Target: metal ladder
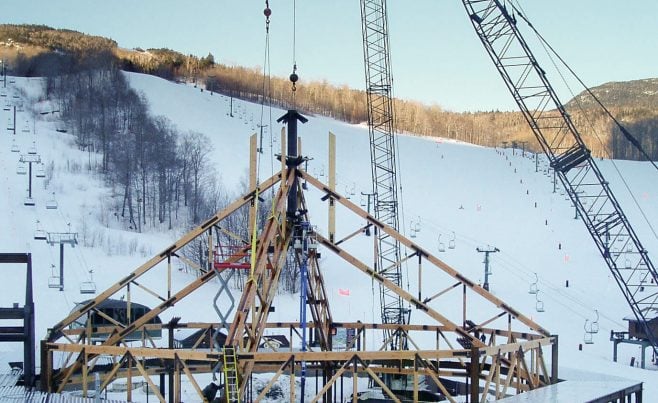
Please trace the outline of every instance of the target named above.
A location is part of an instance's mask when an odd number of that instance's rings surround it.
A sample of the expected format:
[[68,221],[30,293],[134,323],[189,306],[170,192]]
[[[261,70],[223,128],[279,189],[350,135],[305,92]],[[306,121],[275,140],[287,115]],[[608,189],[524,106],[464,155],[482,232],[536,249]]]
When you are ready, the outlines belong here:
[[229,347],[225,346],[223,349],[223,357],[224,369],[223,369],[225,380],[225,390],[227,403],[240,403],[240,396],[239,398],[240,390],[236,355],[234,347]]

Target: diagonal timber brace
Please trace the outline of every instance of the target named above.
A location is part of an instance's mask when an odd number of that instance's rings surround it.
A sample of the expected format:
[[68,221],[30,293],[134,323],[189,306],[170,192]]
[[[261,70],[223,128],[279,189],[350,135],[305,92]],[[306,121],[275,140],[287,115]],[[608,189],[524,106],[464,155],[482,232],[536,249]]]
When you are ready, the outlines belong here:
[[[213,225],[221,221],[246,204],[251,202],[256,194],[256,189],[252,189],[246,194],[237,200],[196,228],[186,234],[173,244],[163,251],[149,260],[116,284],[110,287],[77,311],[72,313],[53,327],[48,337],[48,341],[53,341],[57,339],[64,328],[86,313],[93,308],[97,307],[100,303],[106,300],[119,291],[128,283],[140,277],[173,254],[204,233]],[[259,191],[261,192],[270,188],[280,181],[281,176],[280,173],[273,176],[260,184]]]
[[[379,230],[385,232],[405,246],[410,249],[445,273],[458,280],[468,288],[511,315],[531,329],[538,332],[543,335],[547,336],[551,333],[529,318],[507,304],[471,280],[465,277],[456,270],[424,249],[412,242],[397,231],[391,227],[381,222],[349,200],[332,191],[326,186],[306,172],[300,171],[303,179],[316,188],[330,195],[337,202],[341,204],[356,214],[379,228]],[[338,247],[334,244],[330,244],[327,239],[328,247],[333,250]],[[414,298],[416,302],[423,303]]]

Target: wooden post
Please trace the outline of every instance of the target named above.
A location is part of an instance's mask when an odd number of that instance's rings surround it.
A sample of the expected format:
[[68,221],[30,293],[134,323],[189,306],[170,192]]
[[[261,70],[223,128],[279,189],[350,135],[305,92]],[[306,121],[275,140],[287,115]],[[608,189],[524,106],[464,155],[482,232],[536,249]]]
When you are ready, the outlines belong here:
[[[250,190],[255,188],[257,184],[257,135],[253,134],[250,138],[250,146],[249,175],[249,188]],[[256,199],[254,198],[250,204],[249,213],[248,232],[250,240],[253,232],[256,214]]]
[[497,401],[500,397],[500,386],[501,364],[502,358],[499,354],[496,358],[496,364],[494,369],[495,373],[495,398]]
[[128,351],[127,356],[127,369],[126,390],[126,400],[128,401],[132,401],[132,363],[133,357]]
[[[286,172],[286,163],[287,147],[286,128],[282,126],[281,133],[281,164],[282,178],[286,178],[285,170]],[[283,186],[285,182],[282,179],[281,184]]]
[[213,249],[212,230],[212,226],[208,228],[208,259],[206,271],[213,271],[213,262],[214,260]]
[[[329,147],[328,170],[328,184],[331,191],[335,192],[336,184],[336,135],[329,131]],[[333,197],[329,197],[329,214],[328,218],[329,222],[328,225],[329,239],[333,244],[335,241],[336,220],[335,209],[335,201]]]
[[126,290],[127,315],[126,322],[127,320],[127,325],[130,325],[132,321],[131,320],[131,283],[127,283]]
[[47,340],[41,340],[40,343],[41,365],[40,388],[41,392],[52,392],[52,368],[53,360],[52,362],[53,355],[51,350],[47,346]]
[[[285,179],[287,176],[287,168],[286,164],[287,152],[287,143],[286,128],[285,126],[281,128],[281,136],[280,140],[281,146],[281,180],[280,184],[281,190],[283,194],[287,194],[286,183]],[[282,227],[285,224],[281,223]]]
[[479,363],[479,348],[474,345],[471,349],[471,359],[469,371],[470,373],[470,390],[471,402],[475,403],[479,402],[479,372],[480,368]]
[[172,275],[171,256],[169,253],[167,256],[167,298],[171,298],[171,293]]
[[87,396],[88,390],[88,356],[85,348],[83,348],[81,353],[83,356],[82,377],[82,393],[84,398],[89,397]]
[[357,366],[357,362],[354,358],[353,363],[353,390],[352,401],[353,403],[357,403],[358,387],[358,376],[357,372],[358,368]]
[[466,312],[466,301],[467,295],[466,296],[467,291],[467,287],[465,283],[463,286],[463,302],[462,300],[463,306],[463,315],[462,320],[463,318],[462,326],[466,326],[466,317],[467,319]]
[[[437,328],[436,333],[436,348],[437,352],[440,350],[440,332]],[[437,375],[440,370],[441,366],[441,361],[437,354],[436,363],[437,373]]]
[[555,383],[559,382],[558,375],[558,339],[559,341],[558,335],[551,335],[551,338],[553,338],[553,342],[551,346],[552,347],[551,354],[551,383],[555,384]]
[[[81,352],[83,358],[82,369],[83,397],[87,397],[88,371],[88,356],[85,348],[83,348]],[[90,345],[92,344],[92,315],[91,311],[87,313],[86,328],[86,334],[85,344]]]
[[174,389],[175,387],[174,402],[172,403],[180,403],[181,401],[181,382],[180,365],[177,359],[174,359]]
[[419,384],[418,379],[418,360],[417,356],[414,360],[413,384],[413,401],[418,403],[419,399],[419,392],[418,388]]
[[295,402],[295,390],[296,392],[295,385],[295,366],[294,355],[291,361],[290,380],[290,400],[291,402]]
[[418,299],[422,301],[422,255],[419,254],[418,257]]

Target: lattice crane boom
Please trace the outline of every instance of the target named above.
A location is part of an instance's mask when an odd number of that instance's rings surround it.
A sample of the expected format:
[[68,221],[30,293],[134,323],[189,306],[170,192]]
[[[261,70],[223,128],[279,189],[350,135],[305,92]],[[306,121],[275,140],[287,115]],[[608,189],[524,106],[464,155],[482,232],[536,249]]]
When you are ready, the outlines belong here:
[[[362,31],[364,55],[372,177],[374,200],[374,217],[396,229],[399,230],[397,182],[395,150],[394,121],[392,90],[392,81],[386,0],[361,0]],[[400,243],[382,231],[376,231],[378,252],[376,267],[384,276],[398,286],[402,286],[402,274],[400,264]],[[385,287],[380,287],[380,299],[383,323],[394,324],[405,324],[407,320],[402,299]],[[394,349],[398,344],[400,335],[387,334]]]
[[658,340],[650,333],[647,322],[658,314],[658,273],[648,254],[626,216],[568,113],[517,27],[516,14],[498,0],[461,0],[481,41],[548,158],[552,167],[577,210],[629,305],[636,319],[642,323],[655,352],[658,353]]

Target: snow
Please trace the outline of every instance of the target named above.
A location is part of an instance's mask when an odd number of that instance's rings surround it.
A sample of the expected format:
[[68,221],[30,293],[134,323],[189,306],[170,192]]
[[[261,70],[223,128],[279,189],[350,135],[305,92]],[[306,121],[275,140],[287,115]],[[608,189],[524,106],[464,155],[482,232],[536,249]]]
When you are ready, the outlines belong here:
[[[646,396],[658,396],[658,384],[654,382],[656,365],[645,371],[628,365],[634,355],[639,362],[638,348],[621,345],[618,363],[612,363],[612,344],[608,339],[611,330],[625,330],[629,309],[580,219],[575,221],[573,209],[559,190],[554,194],[550,176],[545,176],[546,162],[542,157],[536,173],[534,156],[517,151],[480,147],[439,139],[420,138],[408,134],[397,138],[402,208],[401,225],[408,234],[411,221],[421,223],[415,241],[475,282],[483,282],[483,255],[475,251],[477,247],[498,247],[500,252],[491,255],[491,292],[559,337],[561,374],[576,381],[587,371],[644,383]],[[99,156],[75,149],[71,135],[55,131],[63,126],[55,114],[40,115],[53,107],[42,99],[41,80],[17,78],[15,86],[0,90],[10,101],[17,92],[27,108],[18,114],[15,141],[24,153],[34,140],[48,171],[46,179],[36,179],[33,185],[35,207],[23,206],[28,177],[15,174],[19,153],[10,152],[14,135],[0,134],[0,186],[4,191],[0,198],[4,229],[0,234],[0,252],[31,252],[33,257],[37,339],[45,338],[46,332],[84,298],[77,290],[92,268],[99,292],[105,289],[181,236],[173,231],[138,234],[120,229],[103,199],[112,192],[99,177],[88,171],[88,162]],[[248,171],[248,139],[260,122],[261,106],[233,99],[233,118],[228,115],[229,98],[146,75],[127,73],[130,84],[144,95],[154,115],[165,115],[183,131],[199,131],[212,139],[211,160],[226,189],[237,196]],[[360,192],[371,192],[368,128],[310,115],[308,124],[300,125],[303,154],[311,157],[307,171],[326,182],[329,130],[337,135],[337,191],[344,194],[353,192],[352,201],[358,204]],[[626,191],[611,161],[600,161],[600,166],[649,254],[658,250],[658,239],[645,221],[658,223],[658,195],[655,190],[655,172],[648,163],[615,161],[635,199]],[[369,277],[361,274],[324,250],[322,266],[334,321],[378,321],[378,290]],[[161,316],[164,323],[174,316],[182,316],[184,321],[217,321],[211,305],[218,283],[209,283]],[[37,219],[44,230],[51,232],[78,232],[80,244],[74,248],[65,245],[65,292],[47,287],[53,263],[58,271],[59,248],[33,239]],[[259,171],[261,181],[272,175],[279,165],[272,155],[279,152],[279,125],[273,122],[285,111],[265,108],[263,147]],[[6,285],[0,294],[0,307],[24,300],[24,271],[2,267]],[[270,321],[296,320],[299,297],[278,294]],[[318,191],[309,191],[307,196],[312,222],[326,235],[326,207]],[[339,239],[362,224],[343,209],[338,209],[337,235]],[[444,274],[423,274],[423,294],[428,296],[446,287]],[[371,238],[357,239],[350,251],[365,262],[371,261]],[[584,323],[595,319],[597,309],[600,315],[600,331],[593,335],[594,344],[583,345]],[[22,361],[21,346],[4,344],[0,346],[0,361]],[[192,275],[174,269],[174,284],[187,284]],[[415,268],[409,265],[408,290],[417,292]],[[449,298],[433,307],[444,313],[456,311]],[[58,202],[57,211],[44,208],[53,191]],[[539,297],[527,292],[537,273]],[[157,272],[142,279],[145,284],[160,284]],[[411,322],[421,323],[428,318],[414,310]],[[148,295],[136,293],[147,306],[156,303]],[[194,388],[185,383],[185,393],[194,400]],[[536,312],[537,298],[544,302],[545,312]],[[278,381],[284,393],[290,389],[289,381]],[[0,120],[11,118],[10,112],[0,110]],[[27,121],[31,132],[23,133],[20,126]],[[339,289],[351,289],[350,296],[339,295]],[[445,252],[438,252],[439,242],[445,244]],[[447,247],[454,239],[455,249]]]
[[[636,383],[625,379],[607,375],[599,374],[592,376],[592,373],[574,370],[570,370],[565,376],[570,380],[510,397],[500,401],[507,403],[538,402],[550,403],[571,402],[583,402],[594,401],[599,398],[604,394],[611,395],[614,399],[613,393],[633,390]],[[647,400],[648,396],[644,395]]]

